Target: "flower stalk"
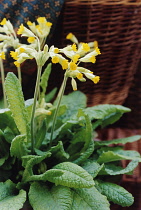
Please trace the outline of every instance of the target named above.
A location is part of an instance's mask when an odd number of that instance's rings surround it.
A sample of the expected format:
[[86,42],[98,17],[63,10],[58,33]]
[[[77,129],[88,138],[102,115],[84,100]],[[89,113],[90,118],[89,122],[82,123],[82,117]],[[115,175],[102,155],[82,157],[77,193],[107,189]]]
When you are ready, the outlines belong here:
[[32,110],[31,119],[31,153],[34,154],[34,145],[35,141],[34,137],[35,139],[34,134],[34,126],[35,128],[34,123],[35,113],[37,101],[38,96],[39,92],[40,79],[41,75],[42,66],[38,66],[37,75],[36,85],[35,87],[34,98]]
[[53,134],[55,127],[57,116],[61,102],[62,97],[63,97],[66,86],[67,81],[68,77],[67,74],[67,70],[65,74],[64,73],[64,77],[59,93],[58,100],[57,104],[53,118],[53,121],[51,130],[51,134],[50,139],[49,148],[51,148],[53,139]]
[[2,58],[0,58],[0,66],[1,72],[2,86],[3,91],[4,103],[4,108],[8,107],[7,106],[6,96],[5,91],[4,84],[5,80],[4,69]]

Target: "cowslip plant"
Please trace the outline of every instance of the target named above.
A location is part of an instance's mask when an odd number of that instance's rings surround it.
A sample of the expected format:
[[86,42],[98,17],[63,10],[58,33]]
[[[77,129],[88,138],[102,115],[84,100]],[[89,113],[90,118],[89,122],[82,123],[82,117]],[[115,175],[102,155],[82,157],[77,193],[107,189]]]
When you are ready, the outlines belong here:
[[[1,145],[0,150],[0,209],[15,210],[21,209],[27,200],[34,210],[48,210],[52,209],[59,210],[106,210],[110,209],[110,201],[123,206],[131,206],[134,200],[131,194],[122,187],[113,182],[113,177],[124,174],[131,174],[141,160],[140,154],[135,151],[125,151],[123,146],[126,142],[130,143],[139,140],[141,136],[138,135],[130,137],[108,141],[96,141],[96,130],[99,126],[104,127],[115,122],[125,113],[131,110],[121,105],[100,105],[92,107],[87,107],[87,97],[77,89],[77,79],[85,83],[86,78],[91,79],[94,83],[98,82],[100,78],[87,69],[80,66],[80,62],[90,62],[95,63],[95,56],[99,55],[100,51],[96,42],[86,43],[79,43],[76,37],[70,33],[66,38],[71,40],[73,44],[63,48],[59,49],[53,46],[49,48],[47,44],[43,45],[50,30],[51,25],[43,16],[37,19],[38,26],[34,23],[28,22],[29,29],[22,24],[17,33],[27,37],[29,45],[21,45],[10,53],[15,60],[15,65],[18,66],[27,59],[35,59],[37,64],[37,80],[33,99],[24,100],[21,84],[19,80],[13,73],[9,72],[5,80],[5,88],[8,104],[8,108],[0,109],[0,141]],[[64,72],[64,79],[61,87],[55,100],[50,104],[56,92],[55,89],[46,95],[46,91],[51,70],[51,64],[49,64],[42,74],[42,68],[49,58],[51,58],[52,63],[60,63]],[[66,84],[70,76],[73,90],[76,90],[68,95],[64,95]],[[129,163],[124,169],[121,164],[121,160],[129,160]]]

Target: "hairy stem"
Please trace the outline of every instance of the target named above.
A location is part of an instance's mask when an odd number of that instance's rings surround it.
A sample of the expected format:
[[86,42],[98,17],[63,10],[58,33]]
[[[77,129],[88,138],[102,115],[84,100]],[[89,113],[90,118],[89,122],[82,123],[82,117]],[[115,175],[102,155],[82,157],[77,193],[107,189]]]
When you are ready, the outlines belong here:
[[0,66],[1,72],[2,86],[3,91],[4,103],[4,108],[8,107],[7,106],[6,96],[5,92],[4,83],[5,79],[4,70],[3,62],[1,58],[0,59]]
[[68,78],[66,74],[65,73],[64,77],[61,87],[60,91],[59,92],[58,100],[57,104],[53,118],[53,122],[51,130],[51,134],[49,148],[51,148],[53,139],[53,134],[56,122],[56,120],[57,116],[61,101],[62,98],[65,90],[67,79]]
[[32,110],[31,119],[31,153],[34,154],[34,142],[35,144],[34,135],[34,126],[35,128],[34,123],[35,113],[37,101],[37,99],[39,91],[40,80],[41,74],[42,66],[38,66],[37,75],[36,85],[35,87],[34,98]]

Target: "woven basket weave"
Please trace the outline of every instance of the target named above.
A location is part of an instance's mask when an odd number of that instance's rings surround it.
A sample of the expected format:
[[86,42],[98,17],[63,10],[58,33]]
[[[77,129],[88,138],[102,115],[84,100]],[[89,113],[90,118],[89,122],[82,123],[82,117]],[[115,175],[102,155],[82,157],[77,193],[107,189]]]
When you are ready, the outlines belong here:
[[[85,66],[101,77],[101,81],[97,85],[93,85],[92,81],[87,81],[86,85],[80,82],[78,88],[87,94],[88,98],[88,105],[93,105],[105,103],[116,104],[123,104],[128,95],[129,89],[133,81],[139,61],[141,57],[141,11],[141,1],[118,0],[110,1],[112,0],[66,0],[65,5],[63,11],[63,18],[62,23],[63,25],[61,45],[66,45],[65,36],[70,32],[74,33],[80,41],[87,42],[97,40],[102,54],[99,57],[98,55],[96,64],[90,64]],[[71,87],[68,87],[68,91],[70,91]]]

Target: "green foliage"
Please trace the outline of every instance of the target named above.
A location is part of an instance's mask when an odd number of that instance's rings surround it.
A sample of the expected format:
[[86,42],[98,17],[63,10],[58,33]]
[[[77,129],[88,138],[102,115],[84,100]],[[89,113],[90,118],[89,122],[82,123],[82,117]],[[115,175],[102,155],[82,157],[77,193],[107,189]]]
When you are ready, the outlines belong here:
[[9,72],[7,75],[5,82],[5,88],[8,102],[10,110],[12,114],[12,116],[21,134],[23,134],[27,135],[27,138],[30,139],[30,129],[27,114],[25,107],[24,99],[21,86],[19,81],[15,75],[13,73]]
[[18,210],[23,207],[24,202],[26,201],[26,192],[24,190],[20,190],[18,193],[18,190],[16,188],[16,183],[15,185],[12,181],[8,180],[7,181],[3,183],[2,181],[0,184],[0,209],[3,210],[9,209],[14,210]]
[[[55,112],[57,99],[49,109],[52,114],[43,118],[39,116],[35,118],[34,149],[34,154],[31,154],[31,138],[29,126],[33,104],[33,98],[24,102],[24,100],[20,85],[13,73],[8,73],[5,84],[6,92],[9,104],[9,109],[1,109],[0,112],[0,203],[0,209],[14,210],[22,208],[23,204],[26,200],[26,196],[34,210],[43,210],[47,209],[52,210],[96,210],[109,210],[111,201],[122,206],[130,206],[133,202],[133,196],[123,188],[112,182],[112,178],[118,175],[127,174],[131,174],[141,160],[140,154],[135,151],[125,151],[122,145],[136,141],[141,138],[139,135],[120,139],[116,139],[109,141],[95,141],[95,129],[99,126],[103,127],[115,122],[125,113],[130,111],[128,108],[117,105],[100,105],[86,108],[86,96],[78,90],[68,95],[63,96],[61,104],[59,108],[51,146],[50,143],[51,130],[53,123],[53,116]],[[41,83],[42,93],[41,98],[45,98],[45,92],[50,72],[50,66],[48,66],[42,77]],[[42,108],[45,110],[49,99],[53,99],[55,92],[54,90],[47,98]],[[120,160],[130,160],[129,164],[124,169],[121,165]],[[39,99],[38,106],[41,107],[41,102]],[[109,182],[105,182],[106,178]]]

